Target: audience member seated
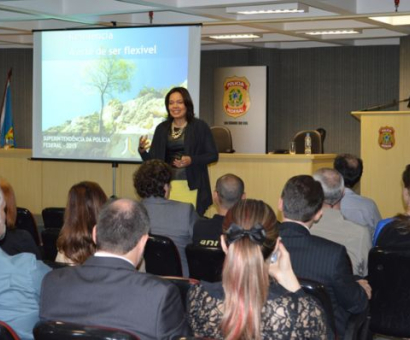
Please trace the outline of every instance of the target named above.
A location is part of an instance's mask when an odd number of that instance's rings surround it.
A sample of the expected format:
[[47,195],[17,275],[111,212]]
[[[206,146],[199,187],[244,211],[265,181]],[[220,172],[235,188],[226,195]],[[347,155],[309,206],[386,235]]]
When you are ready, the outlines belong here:
[[388,247],[406,247],[410,246],[410,164],[408,164],[405,169],[402,175],[403,186],[402,197],[407,211],[403,214],[399,214],[394,217],[381,220],[377,225],[373,242],[375,246]]
[[67,263],[73,265],[81,264],[95,252],[95,245],[92,238],[92,230],[96,223],[98,214],[104,204],[108,199],[102,188],[95,182],[84,181],[72,186],[68,194],[68,198],[64,216],[64,223],[57,241],[57,245],[58,253],[56,258],[56,262]]
[[309,296],[305,295],[292,269],[289,254],[278,238],[278,229],[275,215],[272,209],[262,201],[252,200],[241,200],[227,212],[223,225],[224,236],[221,237],[221,244],[226,255],[221,282],[212,283],[204,282],[191,288],[188,294],[188,305],[189,323],[196,336],[217,339],[322,339],[332,338],[327,328],[323,309]]
[[279,210],[283,213],[284,221],[280,226],[280,236],[291,257],[294,270],[298,277],[312,280],[322,283],[327,289],[333,305],[336,327],[339,339],[343,339],[348,318],[352,314],[361,313],[367,308],[368,300],[371,296],[371,289],[366,280],[360,280],[356,281],[353,275],[350,262],[345,247],[334,242],[310,234],[310,229],[314,222],[318,221],[322,215],[322,208],[324,196],[321,184],[308,175],[294,176],[286,182],[279,203]]
[[371,237],[369,230],[366,226],[359,225],[347,220],[345,220],[340,210],[340,203],[342,199],[344,191],[344,182],[340,173],[334,169],[322,168],[313,175],[314,179],[320,182],[324,193],[323,214],[320,220],[311,227],[311,234],[322,237],[345,246],[351,261],[354,274],[363,277],[367,276],[368,253],[372,247]]
[[199,219],[195,224],[193,230],[193,244],[198,245],[216,247],[220,247],[220,237],[222,233],[222,223],[227,211],[241,199],[245,199],[244,184],[241,178],[233,174],[226,174],[217,180],[215,189],[213,193],[213,200],[214,204],[217,208],[217,213],[210,219]]
[[3,193],[6,205],[6,229],[7,231],[2,241],[0,241],[0,246],[3,251],[10,255],[15,255],[21,253],[31,253],[35,255],[37,259],[41,259],[40,251],[30,233],[25,230],[15,228],[17,215],[17,208],[15,194],[11,185],[4,179],[0,177],[0,187]]
[[172,171],[170,166],[163,161],[155,159],[143,162],[134,174],[133,179],[134,187],[137,193],[142,199],[142,203],[147,210],[150,219],[151,233],[154,234],[166,236],[172,239],[179,251],[184,276],[188,277],[189,273],[185,250],[186,245],[192,243],[193,227],[198,218],[198,216],[192,204],[169,200],[170,186]]
[[363,171],[363,163],[361,159],[351,154],[341,154],[336,157],[334,161],[334,168],[342,174],[345,186],[345,191],[344,196],[341,202],[341,212],[346,219],[358,224],[363,225],[368,227],[372,237],[377,224],[381,218],[378,208],[374,201],[369,198],[356,194],[353,190],[354,186],[360,181]]
[[81,265],[54,270],[45,277],[42,286],[40,308],[40,318],[48,320],[57,320],[88,325],[98,325],[123,329],[137,335],[141,340],[170,339],[177,335],[189,335],[189,328],[185,319],[180,294],[176,286],[156,276],[139,272],[135,269],[142,257],[149,232],[149,220],[146,210],[140,203],[127,199],[121,199],[109,202],[101,211],[92,235],[96,245],[96,252]]
[[[50,269],[40,261],[37,261],[34,255],[29,253],[23,253],[11,256],[0,249],[0,319],[10,325],[22,340],[26,340],[33,339],[32,330],[37,321],[39,321],[39,308],[40,288],[43,277]],[[0,241],[6,235],[6,225],[5,200],[2,192],[0,189]]]

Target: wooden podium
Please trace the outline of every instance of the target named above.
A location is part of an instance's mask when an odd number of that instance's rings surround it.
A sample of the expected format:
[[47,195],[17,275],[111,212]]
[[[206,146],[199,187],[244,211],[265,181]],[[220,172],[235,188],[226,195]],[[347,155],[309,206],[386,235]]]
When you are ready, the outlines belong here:
[[361,195],[372,198],[376,202],[383,218],[394,216],[399,212],[403,212],[402,189],[402,182],[401,177],[406,165],[410,163],[410,111],[356,111],[351,114],[361,121],[361,158],[363,159],[364,167],[363,176],[361,182]]

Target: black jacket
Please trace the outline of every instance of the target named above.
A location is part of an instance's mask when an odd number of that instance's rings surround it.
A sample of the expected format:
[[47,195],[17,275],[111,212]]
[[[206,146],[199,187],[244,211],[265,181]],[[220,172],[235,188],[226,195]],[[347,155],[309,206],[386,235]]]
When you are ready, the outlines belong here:
[[333,242],[317,236],[311,235],[309,231],[303,226],[297,223],[291,222],[283,222],[280,226],[280,236],[291,257],[292,267],[297,277],[313,280],[322,283],[326,288],[332,302],[337,330],[340,339],[343,339],[345,329],[349,315],[352,314],[360,313],[366,309],[368,301],[365,291],[356,281],[353,275],[345,247]]

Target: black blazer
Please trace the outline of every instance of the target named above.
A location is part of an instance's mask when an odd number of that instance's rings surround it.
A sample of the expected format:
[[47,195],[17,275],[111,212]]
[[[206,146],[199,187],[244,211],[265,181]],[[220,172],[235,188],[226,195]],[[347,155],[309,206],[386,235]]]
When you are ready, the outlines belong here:
[[285,222],[280,225],[280,236],[286,248],[290,254],[292,266],[296,275],[301,278],[311,279],[324,284],[332,301],[337,331],[340,339],[343,339],[347,321],[350,313],[356,314],[364,311],[367,306],[368,302],[367,296],[364,290],[356,281],[353,275],[347,252],[345,247],[333,242],[317,236],[311,235],[309,231],[303,226],[297,223],[289,222]]
[[[186,172],[188,184],[191,190],[198,189],[198,193],[196,207],[197,212],[201,215],[205,213],[207,209],[212,203],[212,198],[208,170],[208,164],[218,161],[218,152],[212,135],[209,126],[202,120],[195,118],[187,125],[185,134],[184,143],[185,154],[191,157],[193,163],[186,168]],[[151,159],[159,159],[165,161],[167,140],[171,125],[171,121],[167,120],[159,124],[156,128],[149,152],[142,153],[141,156],[144,161]]]
[[78,323],[88,325],[99,325],[127,330],[137,335],[141,340],[170,339],[177,335],[189,335],[190,331],[185,318],[179,291],[176,286],[152,275],[137,272],[133,265],[122,259],[92,256],[83,265],[58,269],[48,273],[43,280],[40,301],[40,318],[44,319]]

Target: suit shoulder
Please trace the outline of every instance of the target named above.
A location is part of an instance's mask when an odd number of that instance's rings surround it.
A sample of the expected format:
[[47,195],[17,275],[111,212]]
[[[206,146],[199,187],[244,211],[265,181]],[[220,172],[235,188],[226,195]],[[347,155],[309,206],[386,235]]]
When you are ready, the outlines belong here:
[[144,287],[147,287],[150,292],[157,294],[165,294],[169,292],[179,294],[178,289],[174,284],[165,279],[163,279],[153,274],[136,272],[134,274],[136,279],[139,281],[138,284]]
[[318,246],[327,248],[328,250],[336,252],[341,252],[344,250],[346,251],[344,246],[340,244],[335,242],[316,235],[311,235],[310,238],[311,242]]
[[168,128],[170,124],[171,123],[167,120],[164,120],[164,121],[158,124],[156,128],[156,129],[160,131],[160,130],[164,130],[168,129]]
[[194,208],[194,206],[190,203],[183,202],[172,200],[166,200],[170,203],[169,204],[174,206],[174,207],[186,210],[193,210]]

